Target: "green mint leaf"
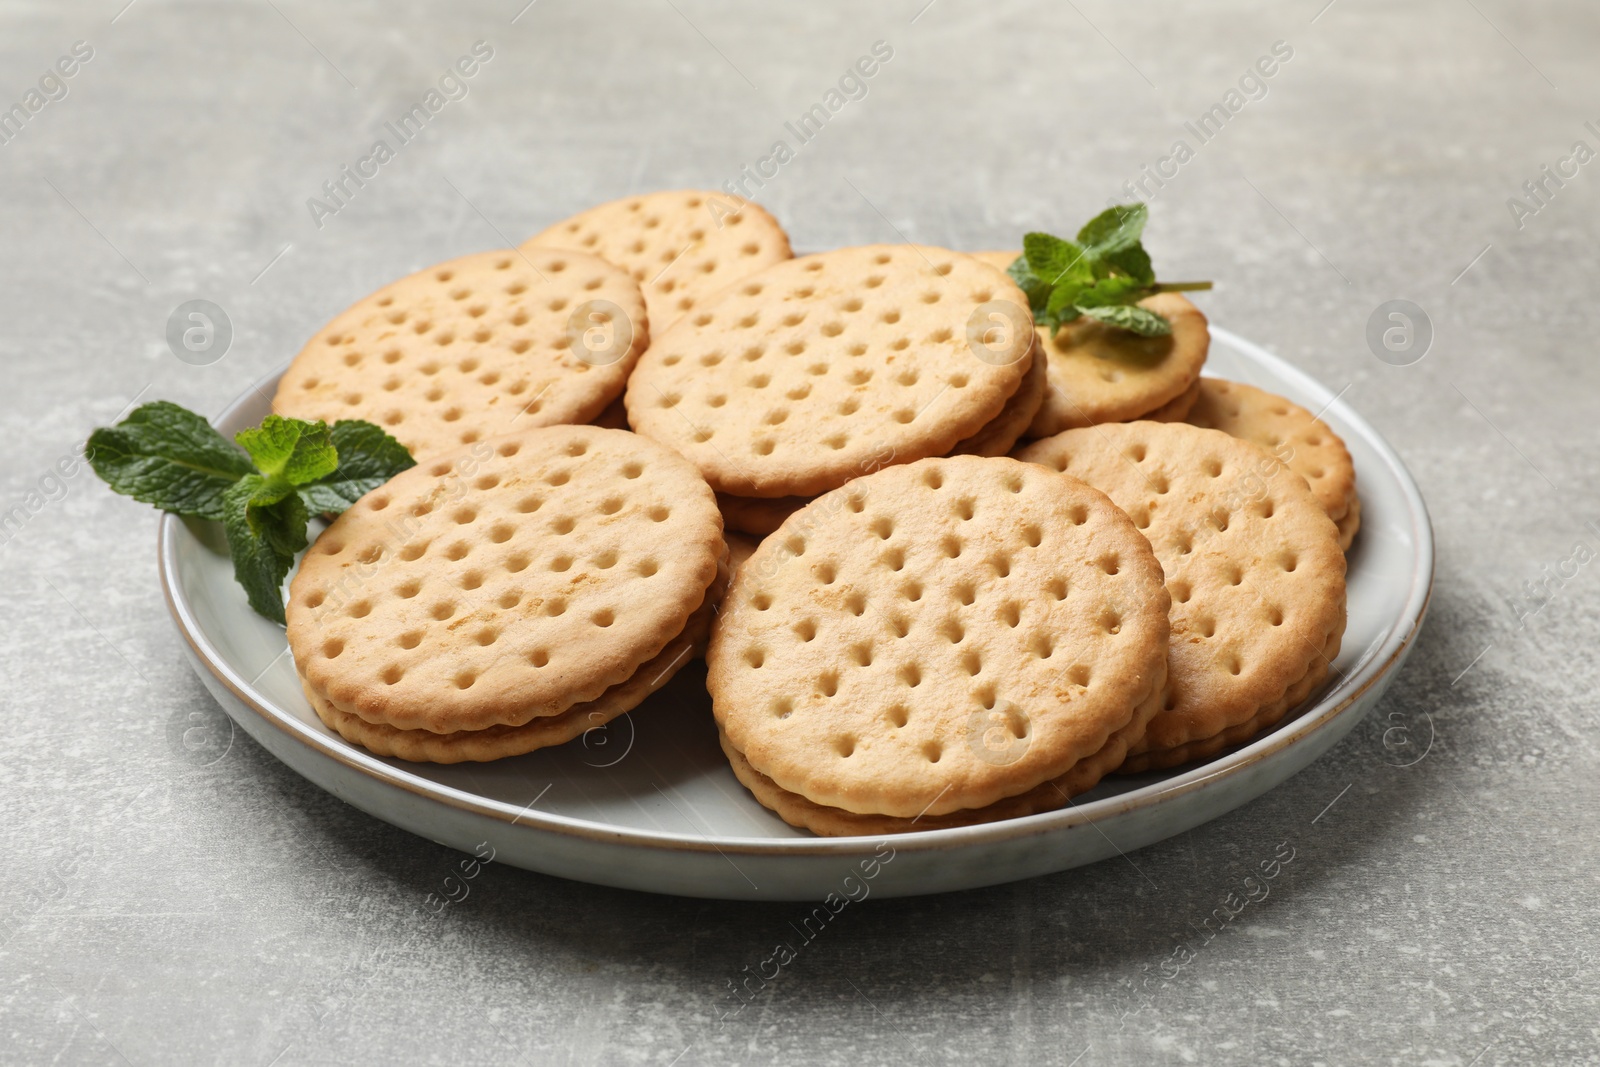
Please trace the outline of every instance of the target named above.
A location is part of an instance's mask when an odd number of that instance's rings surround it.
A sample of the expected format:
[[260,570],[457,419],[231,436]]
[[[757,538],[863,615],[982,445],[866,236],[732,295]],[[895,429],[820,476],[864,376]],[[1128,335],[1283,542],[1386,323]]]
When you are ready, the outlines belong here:
[[1074,308],[1085,287],[1077,282],[1064,282],[1052,291],[1046,307],[1046,316],[1055,320],[1056,324],[1067,321],[1078,316]]
[[[281,498],[277,505],[259,505],[252,503],[256,494],[265,490],[268,497],[274,492],[260,475],[251,474],[244,477],[225,492],[223,500],[223,519],[236,579],[245,590],[250,607],[268,620],[285,624],[282,584],[293,562],[293,552],[283,550],[295,539],[285,535],[286,516],[269,514],[275,506],[280,508],[287,499],[299,504],[298,495]],[[304,545],[303,519],[299,542]]]
[[1138,305],[1138,301],[1156,292],[1210,289],[1210,282],[1157,283],[1150,257],[1142,245],[1142,234],[1148,219],[1147,205],[1139,203],[1110,207],[1083,226],[1074,243],[1038,231],[1024,235],[1024,264],[1013,263],[1011,273],[1020,285],[1026,276],[1051,287],[1041,307],[1033,294],[1035,321],[1050,330],[1081,315],[1144,336],[1167,336],[1172,326],[1164,317]]
[[88,439],[86,456],[94,472],[117,492],[176,514],[216,520],[223,519],[223,494],[242,477],[253,471],[249,459],[198,415],[172,403],[158,400],[141,406],[115,427],[96,429]]
[[118,426],[96,429],[88,440],[87,457],[94,471],[116,491],[169,511],[223,523],[236,574],[254,611],[280,624],[285,621],[282,586],[295,555],[307,545],[307,525],[312,511],[339,513],[362,495],[415,464],[407,449],[376,425],[358,420],[343,420],[330,429],[326,424],[268,415],[259,426],[236,435],[242,452],[199,416],[173,403],[155,402],[138,407]]
[[1079,231],[1077,239],[1091,258],[1098,259],[1139,244],[1148,216],[1148,209],[1144,203],[1111,207],[1100,213]]
[[1019,255],[1007,269],[1007,273],[1023,291],[1029,301],[1030,309],[1036,319],[1042,315],[1050,293],[1050,286],[1036,275],[1029,265],[1026,255]]
[[1155,283],[1155,273],[1149,256],[1140,243],[1136,243],[1130,247],[1107,254],[1104,258],[1105,262],[1123,274],[1133,279],[1143,286],[1148,287]]
[[312,422],[269,414],[258,427],[242,431],[234,438],[249,454],[258,470],[269,479],[281,479],[295,486],[313,482],[333,472],[340,462],[326,424],[320,421]]
[[255,532],[264,539],[278,552],[291,557],[305,548],[308,542],[307,529],[310,513],[299,494],[291,490],[285,497],[271,504],[251,504],[247,510],[247,518]]
[[1084,250],[1074,243],[1042,232],[1027,233],[1024,238],[1024,254],[1034,274],[1053,289],[1065,281],[1074,280],[1084,284],[1093,280],[1092,269],[1084,254]]
[[258,475],[259,483],[252,483],[253,487],[248,503],[254,508],[270,507],[277,504],[297,490],[282,479],[266,478]]
[[314,513],[339,514],[361,497],[402,471],[414,466],[415,462],[408,450],[379,426],[362,420],[340,420],[331,428],[331,441],[337,452],[338,465],[336,470],[311,483],[300,486],[300,496]]
[[1170,335],[1171,323],[1160,315],[1138,305],[1111,305],[1080,308],[1082,314],[1112,326],[1128,330],[1142,336],[1152,337]]
[[1092,286],[1083,288],[1073,303],[1079,308],[1101,307],[1129,303],[1138,299],[1145,293],[1145,287],[1135,279],[1124,276],[1109,276],[1096,281]]
[[307,545],[306,529],[310,512],[296,489],[281,479],[255,477],[260,480],[252,483],[252,490],[246,504],[246,518],[254,534],[265,539],[279,551],[292,555]]

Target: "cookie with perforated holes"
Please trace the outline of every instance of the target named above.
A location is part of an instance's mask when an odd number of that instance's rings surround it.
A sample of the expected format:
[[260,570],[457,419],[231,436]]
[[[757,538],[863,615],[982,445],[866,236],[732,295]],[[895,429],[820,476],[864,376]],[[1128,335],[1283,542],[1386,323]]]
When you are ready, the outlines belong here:
[[[915,829],[909,821],[983,809],[1083,769],[1074,787],[1088,788],[1093,756],[1115,743],[1118,757],[1143,724],[1122,735],[1137,718],[1153,713],[1165,675],[1169,599],[1149,543],[1105,495],[1078,480],[1004,458],[935,458],[887,468],[820,497],[792,516],[740,566],[716,624],[707,657],[714,716],[730,747],[775,788],[828,811],[889,818],[871,825]],[[756,783],[755,797],[792,821],[828,833],[829,818],[801,813]]]
[[491,761],[565,743],[604,727],[614,719],[630,711],[672,679],[680,669],[704,651],[714,613],[731,572],[725,567],[685,626],[654,658],[641,665],[625,680],[606,689],[597,699],[578,703],[557,714],[535,717],[520,725],[503,725],[444,733],[372,723],[339,706],[301,679],[309,702],[323,723],[345,738],[377,754],[419,762],[450,763]]
[[[1210,348],[1207,319],[1190,301],[1175,293],[1161,293],[1141,301],[1142,305],[1165,316],[1173,326],[1170,336],[1147,338],[1085,318],[1066,324],[1053,334],[1041,326],[1038,330],[1048,366],[1049,388],[1025,436],[1036,439],[1081,426],[1139,419],[1179,421],[1197,397],[1195,386]],[[980,252],[972,255],[1004,271],[1020,254],[1013,252]]]
[[713,494],[693,468],[671,451],[631,432],[561,425],[479,442],[411,468],[362,498],[328,527],[307,551],[289,588],[287,640],[308,693],[329,707],[373,725],[440,735],[522,725],[602,698],[663,653],[707,600],[727,553]]
[[[1022,383],[997,416],[971,437],[959,442],[951,451],[951,455],[999,456],[1007,454],[1018,442],[1042,402],[1046,386],[1045,361],[1036,343]],[[787,517],[811,501],[811,497],[752,498],[720,493],[717,498],[727,528],[756,537],[762,537],[775,531]]]
[[1106,492],[1148,538],[1163,568],[1171,598],[1171,636],[1166,701],[1123,767],[1128,772],[1179,765],[1245,741],[1275,724],[1323,683],[1338,652],[1346,620],[1345,559],[1333,524],[1303,479],[1258,446],[1221,432],[1178,423],[1140,421],[1071,430],[1018,450],[1018,458],[1079,478]]
[[1025,296],[1006,275],[967,256],[937,248],[882,245],[838,250],[781,262],[739,283],[659,336],[634,369],[625,398],[630,426],[687,456],[719,492],[746,497],[812,496],[884,466],[945,454],[995,419],[1026,379],[1033,333]]
[[787,234],[770,214],[754,203],[720,192],[680,189],[623,198],[590,208],[547,228],[521,246],[572,248],[595,254],[627,270],[643,290],[652,329],[658,334],[712,295],[752,273],[792,256]]
[[1026,371],[1019,387],[1008,399],[998,415],[972,436],[957,442],[948,454],[993,457],[1007,455],[1020,440],[1036,416],[1048,392],[1048,367],[1042,346],[1036,337],[1030,349]]
[[1249,441],[1273,454],[1308,482],[1315,497],[1338,527],[1341,548],[1348,549],[1359,527],[1360,510],[1353,461],[1345,444],[1329,426],[1306,409],[1282,397],[1250,385],[1206,377],[1199,382],[1199,398],[1184,419],[1192,425],[1215,429]]
[[870,836],[951,828],[1027,816],[1061,808],[1074,797],[1091,789],[1123,763],[1130,746],[1137,742],[1162,704],[1162,688],[1159,684],[1138,708],[1128,724],[1111,735],[1102,749],[1078,761],[1064,774],[1033,789],[982,808],[965,809],[941,815],[925,814],[910,819],[852,812],[815,803],[798,794],[784,790],[752,767],[719,730],[719,741],[737,779],[767,808],[791,825],[824,836]]
[[[1029,367],[1022,383],[997,416],[971,437],[960,442],[951,450],[950,455],[1000,456],[1008,453],[1018,442],[1042,401],[1046,385],[1045,362],[1036,344]],[[812,497],[752,498],[720,493],[716,496],[727,528],[759,538],[772,533],[792,514],[809,503]]]
[[488,438],[538,426],[589,422],[618,397],[649,336],[643,296],[631,277],[618,267],[589,254],[542,249],[482,252],[450,260],[386,285],[339,314],[308,342],[281,378],[272,406],[278,414],[312,420],[364,419],[379,424],[421,460]]

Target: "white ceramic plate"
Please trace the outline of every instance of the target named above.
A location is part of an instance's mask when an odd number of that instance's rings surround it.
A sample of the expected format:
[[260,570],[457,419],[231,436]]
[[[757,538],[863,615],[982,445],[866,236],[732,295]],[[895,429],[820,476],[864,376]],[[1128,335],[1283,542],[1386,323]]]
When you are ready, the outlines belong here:
[[[563,877],[648,891],[718,898],[822,900],[829,892],[859,895],[869,871],[873,895],[911,895],[973,888],[1058,871],[1126,852],[1182,832],[1255,798],[1303,768],[1342,738],[1378,700],[1407,655],[1427,608],[1434,566],[1431,527],[1421,495],[1400,459],[1373,429],[1325,388],[1266,351],[1221,329],[1213,329],[1208,373],[1260,385],[1317,412],[1344,438],[1354,458],[1363,511],[1361,528],[1349,557],[1349,622],[1330,684],[1287,723],[1243,748],[1178,772],[1114,778],[1061,811],[987,825],[878,838],[817,838],[790,828],[757,804],[735,780],[718,748],[698,661],[630,715],[565,746],[488,764],[424,765],[377,757],[343,740],[320,724],[301,693],[281,629],[250,612],[215,529],[164,515],[159,534],[160,574],[172,614],[198,675],[233,719],[278,758],[319,786],[378,818],[464,852]],[[277,383],[275,375],[245,393],[215,421],[227,435],[261,420]]]

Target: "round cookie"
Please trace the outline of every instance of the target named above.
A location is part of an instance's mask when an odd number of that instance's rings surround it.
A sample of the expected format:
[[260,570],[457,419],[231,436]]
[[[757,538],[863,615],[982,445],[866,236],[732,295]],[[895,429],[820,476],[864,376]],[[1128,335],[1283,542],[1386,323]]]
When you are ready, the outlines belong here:
[[432,763],[486,762],[563,744],[630,711],[672,679],[679,669],[702,652],[726,580],[719,578],[686,624],[684,630],[626,680],[605,690],[597,699],[576,704],[555,715],[538,716],[519,726],[499,725],[482,729],[444,733],[374,724],[337,706],[302,681],[311,705],[323,723],[346,739],[382,756]]
[[1189,742],[1170,749],[1149,749],[1130,756],[1119,769],[1119,773],[1130,774],[1173,767],[1213,756],[1227,748],[1246,742],[1275,725],[1291,710],[1308,698],[1326,679],[1332,660],[1338,653],[1343,627],[1337,634],[1332,632],[1319,657],[1313,660],[1305,675],[1290,686],[1283,697],[1265,707],[1253,717],[1207,738]]
[[312,420],[364,419],[381,425],[420,461],[484,439],[538,426],[586,422],[600,414],[620,393],[649,336],[642,294],[626,272],[592,255],[544,249],[482,252],[450,260],[393,282],[341,312],[309,341],[281,377],[272,407],[278,414]]
[[1334,527],[1302,479],[1258,447],[1229,435],[1184,424],[1141,421],[1072,430],[1026,447],[1017,457],[1078,477],[1106,492],[1145,534],[1161,562],[1172,601],[1167,701],[1132,754],[1152,753],[1147,761],[1130,760],[1130,767],[1167,765],[1162,755],[1242,725],[1282,704],[1279,717],[1293,705],[1285,702],[1309,675],[1319,681],[1337,651],[1345,622],[1345,562]]
[[[1000,414],[971,437],[960,442],[951,450],[950,455],[966,454],[990,457],[1004,455],[1014,447],[1031,421],[1043,397],[1046,386],[1045,364],[1036,344],[1028,370],[1017,390],[1007,401]],[[761,538],[775,531],[789,515],[809,503],[813,497],[750,498],[718,493],[718,501],[727,527]]]
[[521,247],[575,248],[598,256],[627,270],[643,290],[652,329],[658,334],[710,296],[757,270],[792,257],[788,237],[774,218],[758,205],[718,191],[678,190],[628,197],[593,207],[555,224],[530,239]]
[[690,465],[656,443],[627,432],[584,426],[547,427],[478,443],[409,469],[365,496],[330,525],[307,551],[291,584],[286,616],[289,645],[308,688],[370,723],[444,733],[523,723],[599,697],[663,650],[704,600],[725,553],[714,496]]
[[1259,445],[1306,479],[1319,503],[1339,527],[1341,547],[1348,548],[1360,524],[1353,461],[1343,441],[1328,426],[1309,411],[1284,398],[1248,384],[1204,377],[1199,383],[1199,398],[1185,418],[1190,424],[1218,430]]
[[1033,789],[1101,750],[1160,685],[1166,652],[1168,597],[1150,545],[1103,494],[1078,481],[1005,458],[948,457],[887,468],[818,498],[767,538],[739,570],[714,629],[707,664],[714,715],[731,745],[778,787],[829,808],[906,818],[980,808]]
[[779,263],[743,281],[657,338],[634,371],[625,397],[630,425],[687,456],[719,492],[748,497],[810,496],[827,491],[880,467],[946,453],[999,415],[1024,378],[1033,333],[1024,295],[1005,275],[964,255],[934,248],[882,245],[838,250]]
[[1172,333],[1164,337],[1143,337],[1084,317],[1064,325],[1053,337],[1042,337],[1049,368],[1051,387],[1027,435],[1036,438],[1083,426],[1136,419],[1180,397],[1197,379],[1210,347],[1206,317],[1189,301],[1178,293],[1159,293],[1140,301],[1140,305],[1165,316],[1172,324]]
[[965,454],[991,457],[1005,455],[1015,446],[1034,419],[1048,389],[1047,364],[1037,338],[1030,351],[1028,369],[1016,392],[1009,398],[1000,413],[974,435],[957,443],[951,450],[952,456]]

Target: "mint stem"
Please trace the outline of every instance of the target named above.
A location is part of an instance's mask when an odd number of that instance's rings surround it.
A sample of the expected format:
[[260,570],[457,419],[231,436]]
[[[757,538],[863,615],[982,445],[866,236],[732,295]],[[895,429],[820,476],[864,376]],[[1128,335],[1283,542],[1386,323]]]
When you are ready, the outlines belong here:
[[1158,283],[1152,287],[1152,291],[1157,293],[1167,292],[1207,291],[1213,289],[1213,283],[1209,281],[1195,281],[1193,282],[1176,282]]

